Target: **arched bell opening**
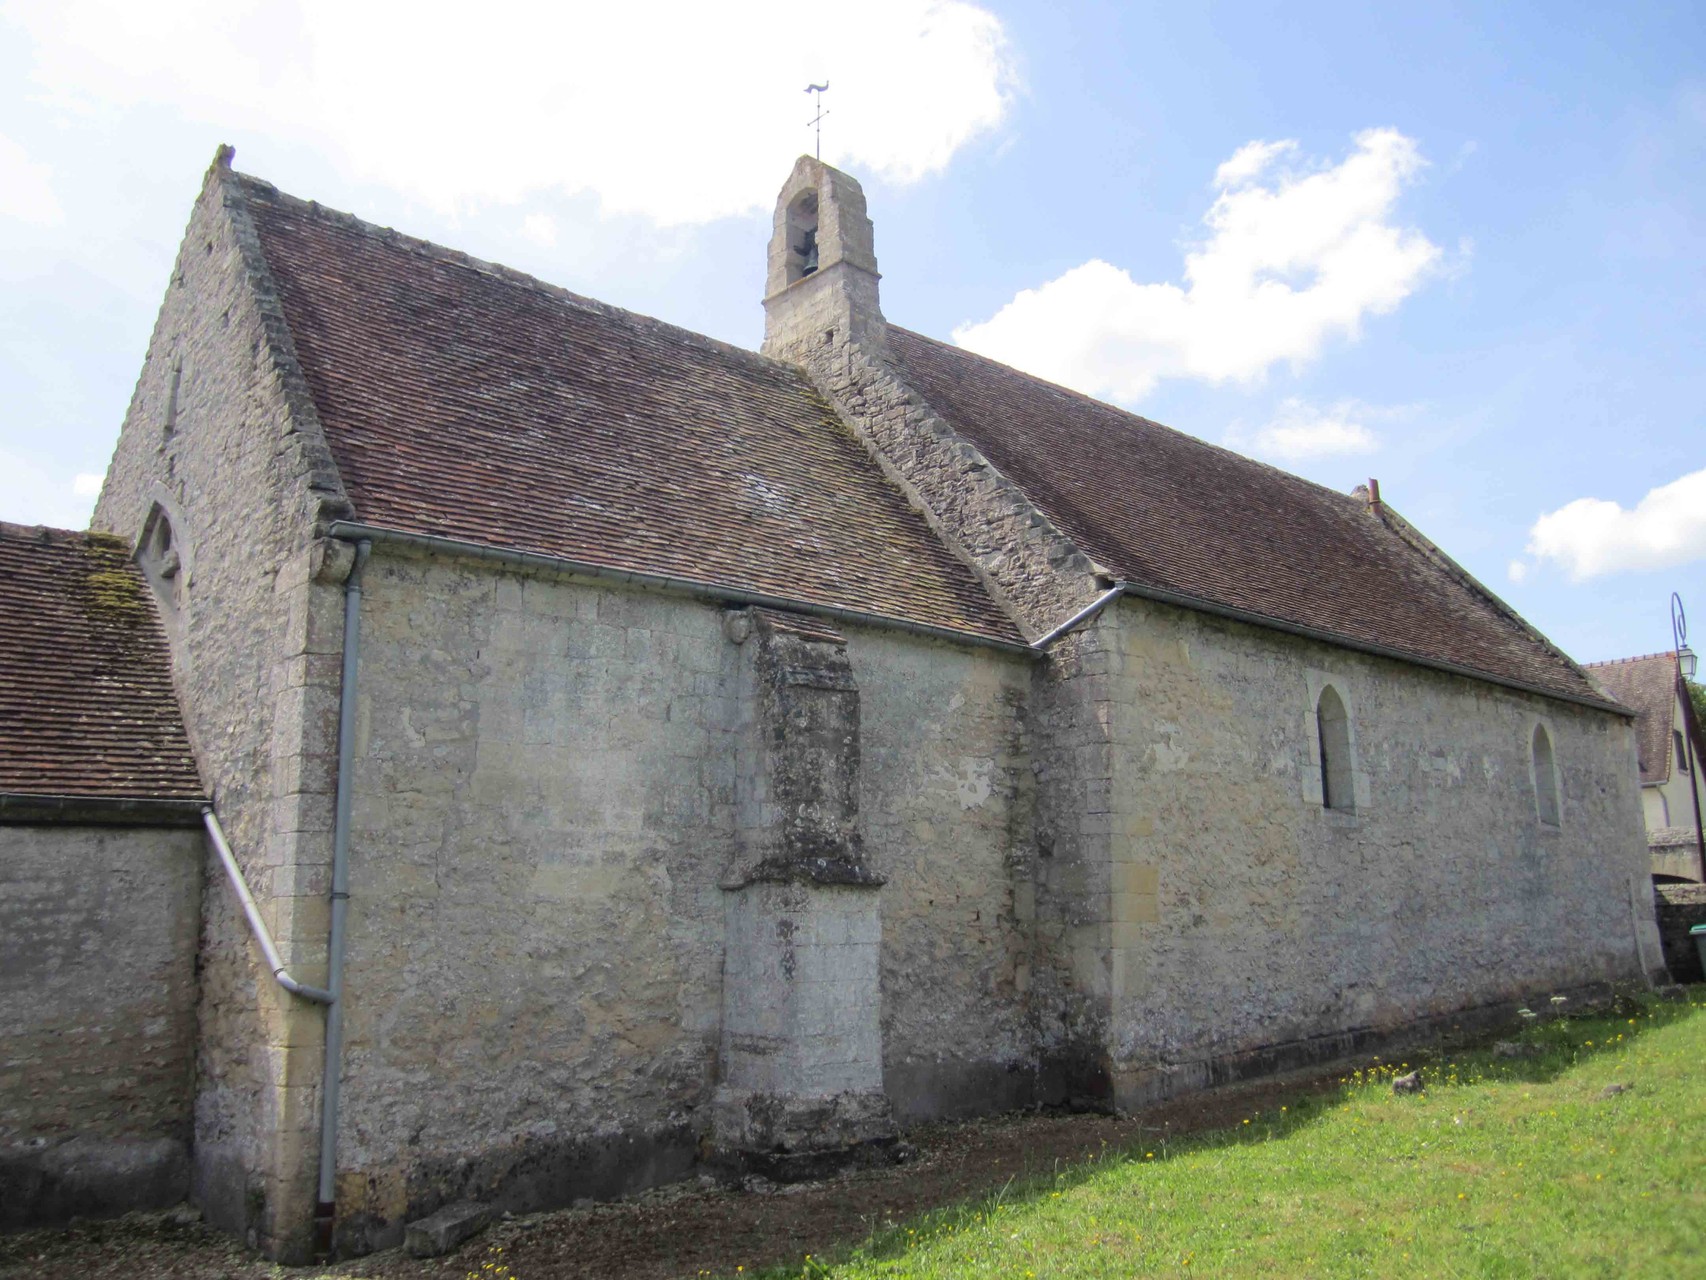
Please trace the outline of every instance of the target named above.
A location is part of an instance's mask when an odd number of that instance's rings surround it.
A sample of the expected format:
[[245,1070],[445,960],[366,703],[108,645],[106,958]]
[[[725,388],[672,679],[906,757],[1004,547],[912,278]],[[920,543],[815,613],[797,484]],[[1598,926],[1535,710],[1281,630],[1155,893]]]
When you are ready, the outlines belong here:
[[816,191],[805,191],[788,208],[786,231],[787,259],[787,283],[792,284],[815,273],[819,266],[818,225],[819,199]]

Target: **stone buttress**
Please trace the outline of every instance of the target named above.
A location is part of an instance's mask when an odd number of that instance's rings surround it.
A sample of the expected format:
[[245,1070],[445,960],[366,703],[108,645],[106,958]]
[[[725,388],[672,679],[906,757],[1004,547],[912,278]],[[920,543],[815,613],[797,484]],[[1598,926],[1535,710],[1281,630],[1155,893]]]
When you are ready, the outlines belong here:
[[[924,398],[890,354],[887,322],[881,312],[873,226],[858,182],[813,157],[801,156],[778,196],[767,260],[765,355],[801,365],[883,470],[1030,637],[1045,634],[1112,586],[1112,578]],[[1110,610],[1052,646],[1050,661],[1035,664],[1031,732],[1037,779],[1036,971],[1032,1005],[1037,1024],[1041,1098],[1101,1102],[1109,1098],[1108,1025],[1120,985],[1109,946],[1115,876],[1110,810],[1113,787],[1112,725],[1107,680],[1116,624]]]
[[757,609],[729,614],[729,637],[744,647],[737,798],[738,858],[726,879],[726,933],[719,1085],[714,1104],[712,1144],[722,1162],[776,1177],[808,1177],[850,1158],[879,1153],[893,1142],[894,1122],[882,1080],[880,878],[865,862],[859,820],[860,751],[859,696],[842,636],[817,620]]

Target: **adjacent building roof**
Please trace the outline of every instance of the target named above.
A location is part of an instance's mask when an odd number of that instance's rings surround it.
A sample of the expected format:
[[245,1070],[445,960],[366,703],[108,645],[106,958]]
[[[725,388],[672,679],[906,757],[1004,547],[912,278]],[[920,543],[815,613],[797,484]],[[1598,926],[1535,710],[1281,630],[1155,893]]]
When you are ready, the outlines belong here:
[[1674,732],[1681,727],[1675,723],[1677,698],[1675,655],[1669,652],[1589,664],[1584,668],[1619,702],[1635,710],[1637,740],[1642,785],[1661,784],[1669,780],[1672,767]]
[[258,232],[318,414],[358,519],[364,523],[845,608],[1021,644],[1024,638],[967,565],[955,558],[798,369],[297,200],[255,179],[233,175]]
[[0,726],[0,794],[191,801],[204,795],[173,691],[165,637],[150,591],[121,540],[102,534],[79,533],[0,522]]
[[1465,574],[1369,513],[1366,503],[952,346],[891,326],[889,352],[902,373],[949,425],[970,441],[1092,558],[1130,582],[1576,698],[1603,699],[1581,670]]

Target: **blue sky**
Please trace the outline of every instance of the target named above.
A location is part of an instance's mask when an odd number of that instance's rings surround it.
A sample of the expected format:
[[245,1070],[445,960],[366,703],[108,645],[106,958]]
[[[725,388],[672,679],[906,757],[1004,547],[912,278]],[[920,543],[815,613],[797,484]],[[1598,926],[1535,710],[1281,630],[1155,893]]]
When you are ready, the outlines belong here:
[[80,525],[122,419],[191,199],[218,142],[235,143],[238,167],[305,196],[737,343],[755,347],[770,204],[796,153],[809,148],[807,81],[830,79],[824,153],[866,185],[890,320],[967,344],[1342,490],[1376,475],[1387,500],[1581,661],[1668,648],[1668,594],[1680,589],[1706,639],[1706,64],[1706,8],[1679,4],[1574,5],[1021,4],[876,0],[859,10],[793,5],[480,5],[332,0],[0,0],[0,517]]

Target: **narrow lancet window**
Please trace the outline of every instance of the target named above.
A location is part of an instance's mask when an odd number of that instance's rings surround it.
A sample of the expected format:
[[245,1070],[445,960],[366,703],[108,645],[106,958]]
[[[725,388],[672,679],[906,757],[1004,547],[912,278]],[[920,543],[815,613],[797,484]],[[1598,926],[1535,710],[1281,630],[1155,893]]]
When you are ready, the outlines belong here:
[[1535,725],[1532,743],[1532,756],[1537,816],[1541,824],[1555,827],[1560,825],[1559,797],[1553,750],[1549,735],[1543,725]]
[[1323,808],[1348,812],[1354,810],[1354,790],[1352,777],[1351,748],[1348,716],[1342,700],[1332,686],[1322,689],[1316,711],[1321,771]]

